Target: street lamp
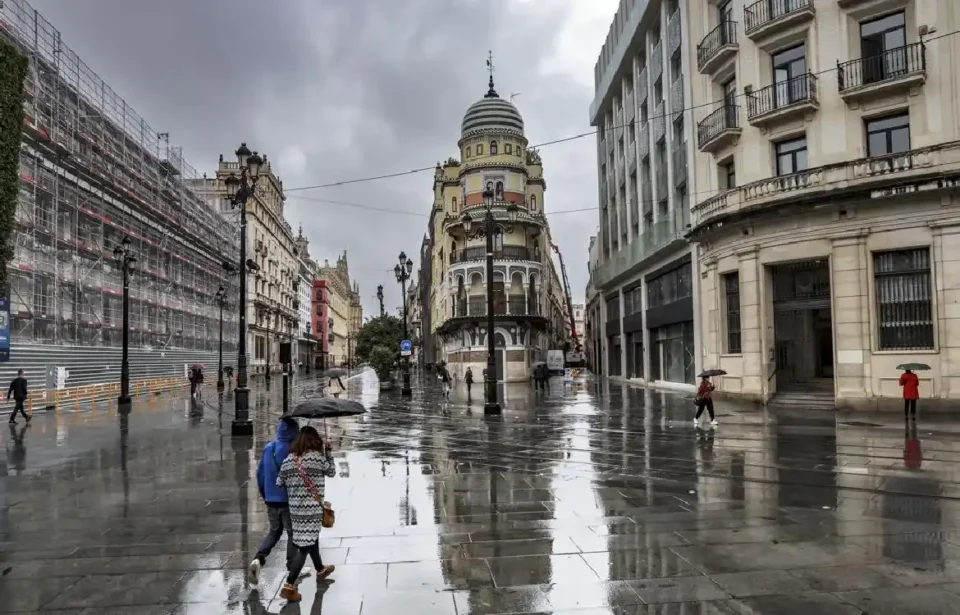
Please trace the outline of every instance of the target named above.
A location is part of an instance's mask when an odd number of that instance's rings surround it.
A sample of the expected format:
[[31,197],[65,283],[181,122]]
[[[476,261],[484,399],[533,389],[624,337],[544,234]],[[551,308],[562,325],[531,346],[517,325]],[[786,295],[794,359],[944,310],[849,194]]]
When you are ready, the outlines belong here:
[[494,331],[495,327],[493,285],[494,267],[493,263],[494,253],[493,237],[495,233],[512,233],[519,209],[515,203],[507,203],[508,224],[496,226],[492,209],[493,205],[494,193],[488,189],[483,192],[484,211],[483,226],[471,234],[473,221],[468,211],[463,215],[462,222],[467,239],[475,239],[482,236],[486,239],[486,266],[487,340],[488,352],[485,385],[486,399],[484,409],[485,414],[501,414],[501,408],[497,399],[497,387]]
[[249,391],[247,379],[247,324],[246,320],[247,304],[247,270],[255,271],[259,268],[253,260],[247,261],[246,204],[254,189],[260,173],[262,158],[242,143],[235,153],[238,161],[240,173],[239,177],[232,173],[224,180],[226,192],[231,205],[240,209],[240,288],[239,297],[238,356],[237,367],[238,371],[237,386],[235,390],[235,414],[231,428],[231,435],[253,435],[253,424],[249,417]]
[[[397,280],[401,285],[403,328],[403,335],[405,340],[408,339],[407,318],[406,283],[411,277],[413,266],[413,261],[408,259],[404,251],[399,254],[399,263],[395,266],[394,271]],[[409,356],[405,356],[402,364],[403,378],[403,383],[401,391],[401,396],[412,396],[412,391],[410,381]]]
[[125,236],[120,245],[114,248],[113,253],[115,261],[122,272],[122,285],[123,289],[122,300],[122,354],[120,392],[118,399],[118,411],[130,410],[131,399],[129,393],[129,362],[128,358],[129,342],[129,276],[135,266],[137,259],[130,249],[131,241],[129,237]]
[[377,292],[376,296],[379,302],[380,312],[380,317],[384,317],[384,303],[383,284],[377,286]]
[[226,296],[226,292],[223,286],[221,285],[215,295],[217,303],[219,307],[219,332],[218,355],[218,376],[216,386],[218,393],[222,393],[225,387],[223,377],[223,316]]

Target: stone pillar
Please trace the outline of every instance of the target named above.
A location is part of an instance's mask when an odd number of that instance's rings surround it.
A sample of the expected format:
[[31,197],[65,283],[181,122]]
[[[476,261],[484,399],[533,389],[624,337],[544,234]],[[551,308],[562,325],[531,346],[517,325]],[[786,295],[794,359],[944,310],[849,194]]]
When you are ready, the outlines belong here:
[[[700,312],[698,316],[701,331],[700,344],[700,356],[703,369],[718,368],[720,363],[719,355],[722,351],[719,328],[719,314],[717,261],[711,258],[700,263],[701,268],[699,289],[700,299]],[[723,388],[721,379],[720,388]]]
[[765,375],[764,371],[765,359],[761,333],[763,320],[760,314],[763,308],[762,291],[760,281],[761,266],[757,246],[737,252],[740,299],[741,352],[743,369],[741,385],[741,391],[746,396],[762,400],[765,392]]
[[937,339],[940,351],[939,391],[935,391],[941,398],[948,399],[960,396],[960,225],[944,226],[933,226],[932,266],[935,274],[932,284],[936,292],[935,305]]
[[870,302],[866,244],[864,235],[834,238],[831,259],[831,306],[833,326],[835,364],[834,368],[836,393],[837,399],[848,398],[864,399],[872,396],[869,365],[870,349]]

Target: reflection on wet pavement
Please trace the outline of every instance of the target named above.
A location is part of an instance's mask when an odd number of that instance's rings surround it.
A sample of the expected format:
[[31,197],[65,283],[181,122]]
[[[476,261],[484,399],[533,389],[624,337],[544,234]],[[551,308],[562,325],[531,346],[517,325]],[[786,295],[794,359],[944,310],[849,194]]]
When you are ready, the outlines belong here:
[[[841,417],[819,412],[770,412],[718,402],[719,428],[705,431],[689,425],[694,407],[685,396],[587,381],[573,385],[555,381],[547,394],[522,386],[501,387],[505,410],[501,418],[483,417],[482,400],[457,389],[449,401],[441,400],[438,383],[426,377],[409,401],[379,390],[371,371],[350,379],[350,394],[371,408],[367,416],[316,424],[335,444],[339,477],[327,481],[327,497],[337,508],[337,525],[321,534],[323,560],[338,567],[329,581],[302,580],[300,605],[278,598],[284,575],[284,543],[272,551],[257,588],[246,587],[245,570],[269,524],[254,478],[259,454],[274,433],[281,397],[279,386],[253,390],[257,428],[253,439],[231,439],[232,398],[199,404],[170,396],[142,402],[126,417],[107,407],[45,414],[0,431],[0,613],[283,613],[463,615],[533,613],[680,615],[958,613],[960,603],[960,421],[921,419],[919,430],[906,428],[897,416]],[[314,384],[305,380],[296,385],[309,392]]]

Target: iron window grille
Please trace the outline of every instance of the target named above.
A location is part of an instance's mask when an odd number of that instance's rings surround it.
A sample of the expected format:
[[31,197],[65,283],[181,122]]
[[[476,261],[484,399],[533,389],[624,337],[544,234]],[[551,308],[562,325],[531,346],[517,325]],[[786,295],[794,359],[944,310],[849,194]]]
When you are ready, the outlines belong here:
[[934,326],[933,322],[930,253],[928,248],[913,249],[874,253],[874,268],[878,329],[878,350],[917,350],[934,348]]
[[727,353],[732,354],[742,354],[742,347],[740,301],[739,278],[738,272],[734,272],[723,275],[726,305],[725,303],[727,334]]

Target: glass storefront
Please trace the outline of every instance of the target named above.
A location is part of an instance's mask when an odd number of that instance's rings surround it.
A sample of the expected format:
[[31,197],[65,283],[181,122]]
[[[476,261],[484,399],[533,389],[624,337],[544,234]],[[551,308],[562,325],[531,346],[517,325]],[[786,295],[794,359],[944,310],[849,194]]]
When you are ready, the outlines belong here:
[[653,341],[651,351],[651,375],[654,380],[660,380],[672,382],[695,384],[695,365],[694,324],[692,321],[673,324],[651,330],[651,337]]

